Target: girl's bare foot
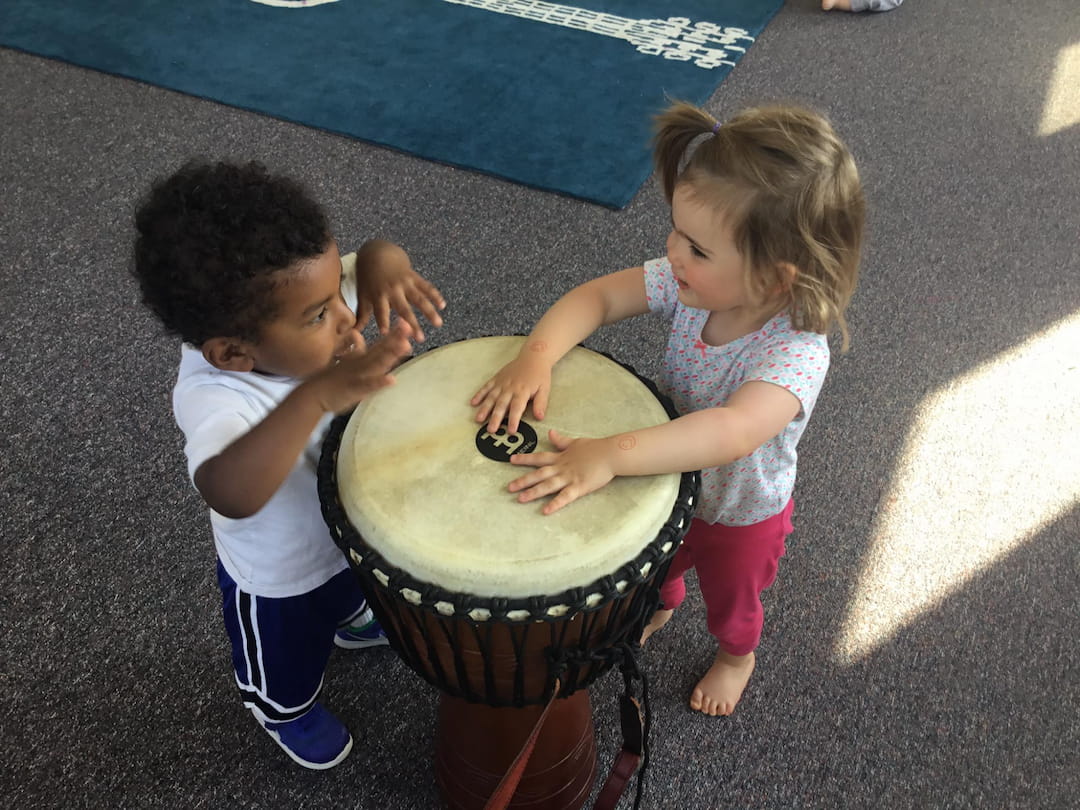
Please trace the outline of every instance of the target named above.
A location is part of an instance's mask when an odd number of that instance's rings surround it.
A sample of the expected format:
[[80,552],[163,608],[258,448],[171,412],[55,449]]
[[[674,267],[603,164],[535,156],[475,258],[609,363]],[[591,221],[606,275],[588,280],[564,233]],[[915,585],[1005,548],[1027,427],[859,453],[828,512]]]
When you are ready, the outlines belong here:
[[851,0],[822,0],[821,5],[822,9],[826,11],[833,10],[833,9],[847,11],[851,11]]
[[741,656],[732,655],[720,649],[717,654],[713,664],[692,692],[689,704],[691,708],[711,716],[730,715],[739,701],[753,671],[755,663],[754,652]]
[[649,622],[644,629],[641,637],[640,644],[644,645],[648,638],[670,620],[674,611],[661,609],[654,612]]

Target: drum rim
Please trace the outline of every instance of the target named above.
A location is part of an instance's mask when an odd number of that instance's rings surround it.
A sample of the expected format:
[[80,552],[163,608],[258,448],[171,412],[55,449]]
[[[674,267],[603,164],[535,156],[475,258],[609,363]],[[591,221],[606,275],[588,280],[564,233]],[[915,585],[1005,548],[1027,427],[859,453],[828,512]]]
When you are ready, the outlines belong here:
[[[680,476],[679,488],[671,514],[651,541],[632,559],[611,573],[582,586],[567,589],[556,594],[541,594],[525,597],[490,597],[449,590],[437,584],[421,581],[389,562],[366,541],[347,516],[337,487],[337,461],[341,439],[354,408],[333,418],[323,441],[317,471],[317,483],[322,513],[333,540],[346,556],[351,566],[377,581],[396,598],[443,618],[460,617],[480,622],[493,620],[514,623],[543,620],[556,621],[577,613],[599,610],[651,578],[675,555],[693,517],[700,480],[700,471],[683,472]],[[580,345],[587,350],[602,356],[622,367],[646,386],[672,420],[679,416],[670,398],[660,392],[655,382],[639,373],[630,365],[602,352]]]

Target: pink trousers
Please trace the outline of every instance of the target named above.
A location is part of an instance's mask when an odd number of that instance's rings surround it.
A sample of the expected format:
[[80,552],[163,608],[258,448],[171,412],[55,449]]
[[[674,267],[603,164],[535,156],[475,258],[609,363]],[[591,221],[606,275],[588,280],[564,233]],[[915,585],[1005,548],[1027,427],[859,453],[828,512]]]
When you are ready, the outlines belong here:
[[763,625],[763,608],[760,596],[775,580],[779,559],[785,554],[785,540],[792,530],[793,500],[780,513],[758,523],[745,526],[710,524],[695,518],[674,559],[660,592],[662,608],[675,609],[684,601],[686,593],[684,574],[691,568],[695,568],[706,607],[708,629],[717,639],[722,649],[732,655],[746,655],[758,647]]

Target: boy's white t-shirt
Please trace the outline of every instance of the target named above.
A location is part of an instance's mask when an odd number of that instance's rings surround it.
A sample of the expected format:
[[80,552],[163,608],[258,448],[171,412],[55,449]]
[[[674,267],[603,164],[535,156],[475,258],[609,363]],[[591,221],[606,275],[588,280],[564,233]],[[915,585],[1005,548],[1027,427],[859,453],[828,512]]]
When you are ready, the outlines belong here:
[[[321,512],[317,491],[317,465],[323,436],[332,416],[328,414],[320,423],[282,485],[258,513],[248,518],[232,519],[210,510],[217,555],[226,571],[244,592],[259,596],[278,598],[298,595],[314,589],[348,566],[345,557],[333,542]],[[193,480],[197,469],[259,423],[301,382],[297,379],[252,372],[230,372],[217,369],[205,360],[200,350],[186,344],[182,347],[179,374],[173,394],[174,415],[186,439],[185,450],[189,477]]]
[[[319,423],[286,480],[259,512],[249,518],[231,519],[210,510],[217,555],[225,569],[242,591],[258,596],[277,598],[295,596],[313,590],[347,567],[345,556],[332,540],[323,517],[317,491],[317,468],[323,436],[333,417],[328,413]],[[300,383],[298,379],[259,373],[222,371],[209,364],[197,348],[184,343],[173,398],[174,415],[184,435],[189,478],[194,482],[194,474],[200,465],[217,454],[264,419]],[[355,252],[341,256],[343,270],[342,293],[351,310],[357,311]]]
[[826,335],[794,329],[787,311],[777,314],[759,330],[720,346],[707,345],[700,336],[710,313],[706,310],[687,307],[678,301],[678,289],[669,261],[664,257],[644,263],[646,292],[650,310],[672,319],[659,387],[669,396],[680,414],[721,406],[745,381],[766,381],[791,391],[801,402],[801,412],[777,436],[761,445],[750,455],[722,467],[703,470],[696,517],[708,522],[734,526],[754,524],[780,513],[792,496],[797,466],[797,444],[810,417],[829,366],[830,353]]

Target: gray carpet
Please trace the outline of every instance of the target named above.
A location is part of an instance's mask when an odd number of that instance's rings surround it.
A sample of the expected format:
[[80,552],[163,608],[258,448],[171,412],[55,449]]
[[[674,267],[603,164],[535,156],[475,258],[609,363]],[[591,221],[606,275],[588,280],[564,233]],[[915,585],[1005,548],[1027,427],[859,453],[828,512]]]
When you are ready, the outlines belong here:
[[[802,448],[795,531],[777,583],[769,592],[758,670],[734,717],[714,720],[690,713],[685,697],[713,654],[696,596],[646,650],[656,722],[646,808],[1066,808],[1080,797],[1080,527],[1078,455],[1066,427],[1080,423],[1080,344],[1074,324],[1080,310],[1080,111],[1061,129],[1042,122],[1048,96],[1079,103],[1080,75],[1064,73],[1080,40],[1076,0],[984,1],[910,0],[896,12],[871,17],[819,13],[811,0],[790,0],[709,105],[719,116],[761,100],[796,99],[829,113],[860,161],[871,206],[864,275],[852,309],[853,351],[836,361]],[[325,203],[345,249],[375,235],[399,241],[447,296],[446,326],[431,336],[433,346],[483,334],[522,332],[565,289],[588,278],[662,253],[669,213],[652,181],[624,211],[615,212],[117,78],[0,49],[0,302],[0,480],[5,584],[0,602],[0,804],[10,807],[430,808],[438,806],[432,770],[435,694],[386,650],[334,655],[323,696],[358,737],[352,757],[329,773],[309,773],[287,761],[236,700],[218,613],[208,521],[185,475],[168,403],[178,351],[140,307],[128,276],[133,204],[151,180],[194,154],[258,160],[302,177]],[[662,326],[641,318],[601,331],[589,344],[655,373]],[[601,760],[609,764],[618,740],[613,711],[619,678],[610,676],[592,690]]]

